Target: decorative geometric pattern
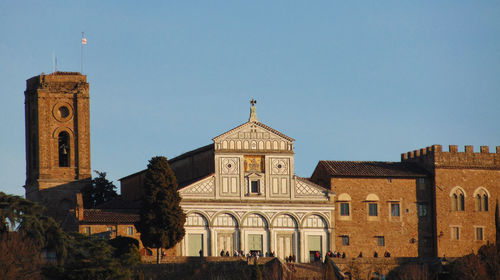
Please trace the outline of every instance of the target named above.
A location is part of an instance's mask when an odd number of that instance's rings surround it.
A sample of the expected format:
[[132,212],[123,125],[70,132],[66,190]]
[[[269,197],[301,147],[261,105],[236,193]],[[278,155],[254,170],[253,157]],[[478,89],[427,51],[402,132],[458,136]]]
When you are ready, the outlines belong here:
[[239,170],[239,159],[237,158],[222,158],[221,161],[221,174],[238,174]]
[[269,219],[272,219],[274,215],[276,215],[277,212],[268,212],[266,213]]
[[207,180],[200,183],[196,185],[190,187],[184,190],[183,191],[184,194],[212,194],[214,191],[214,179],[213,177],[209,180]]
[[234,217],[229,214],[220,214],[222,215],[218,215],[214,221],[214,226],[225,227],[236,227],[237,225],[237,223]]
[[302,195],[322,195],[322,192],[318,189],[311,186],[299,180],[296,180],[296,193]]
[[299,218],[299,219],[303,220],[302,219],[305,215],[307,213],[301,212],[297,212],[295,213]]
[[243,211],[237,211],[236,214],[241,218],[247,213]]
[[323,219],[319,216],[315,215],[310,215],[304,222],[304,227],[309,228],[327,228],[327,226]]
[[273,226],[275,227],[284,228],[295,228],[297,227],[297,223],[296,222],[291,216],[287,215],[280,215],[280,216],[276,218],[273,222]]
[[281,175],[284,174],[288,174],[289,172],[288,173],[289,167],[288,169],[289,164],[288,163],[288,159],[272,159],[271,162],[271,173],[273,174],[277,174]]
[[188,226],[204,226],[204,227],[208,226],[208,224],[205,218],[199,214],[197,213],[191,213],[186,217],[186,221],[185,225]]
[[261,228],[263,227],[267,227],[267,224],[263,217],[259,216],[261,215],[254,214],[250,214],[252,215],[246,216],[248,217],[244,220],[243,225],[247,227],[257,227]]
[[216,212],[217,211],[206,211],[207,215],[211,218],[213,217]]

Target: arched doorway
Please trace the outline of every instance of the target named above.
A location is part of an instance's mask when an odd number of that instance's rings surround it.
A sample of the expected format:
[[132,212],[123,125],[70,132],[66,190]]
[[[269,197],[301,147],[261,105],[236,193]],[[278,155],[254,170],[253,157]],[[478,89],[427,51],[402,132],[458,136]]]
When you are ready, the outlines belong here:
[[186,234],[184,240],[185,249],[184,251],[184,255],[189,256],[200,256],[200,254],[204,256],[208,256],[210,254],[209,249],[207,244],[209,231],[208,228],[208,220],[204,216],[199,213],[191,213],[187,215],[186,220],[185,226]]
[[274,218],[272,223],[275,239],[275,256],[280,258],[284,260],[285,258],[290,256],[297,255],[298,225],[296,219],[292,216],[288,214],[282,214]]
[[239,233],[238,228],[238,222],[235,217],[231,214],[227,213],[222,213],[213,218],[213,229],[215,230],[216,252],[214,253],[221,255],[226,255],[232,256],[235,250],[240,250],[238,245],[239,241],[238,237]]
[[267,221],[262,214],[252,213],[246,216],[243,221],[242,224],[244,228],[245,244],[246,253],[265,255],[268,251],[269,245],[268,247],[269,237],[268,239],[269,227]]

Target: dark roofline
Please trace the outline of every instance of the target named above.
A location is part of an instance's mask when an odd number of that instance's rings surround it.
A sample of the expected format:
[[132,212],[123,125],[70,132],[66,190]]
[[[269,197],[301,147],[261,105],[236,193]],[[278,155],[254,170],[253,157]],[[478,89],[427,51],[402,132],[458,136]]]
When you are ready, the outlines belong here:
[[169,164],[171,164],[175,162],[176,161],[181,160],[192,155],[200,153],[211,150],[214,150],[214,143],[198,148],[194,150],[189,151],[180,155],[169,160]]
[[178,190],[180,190],[186,187],[195,183],[203,180],[213,176],[215,175],[215,173],[211,173],[207,175],[206,175],[196,178],[178,184]]
[[144,172],[146,172],[147,169],[144,169],[140,171],[134,173],[118,179],[118,181],[123,181],[121,180],[128,179],[130,177],[132,177],[140,174]]
[[[412,162],[394,162],[372,161],[334,161],[320,160],[318,164],[325,168],[325,169],[329,174],[329,176],[333,177],[352,178],[350,177],[361,178],[406,178],[429,177],[430,175],[428,172],[416,164]],[[343,174],[336,174],[336,171],[332,169],[329,163],[369,164],[379,164],[392,165],[407,166],[412,169],[410,169],[405,172],[409,174],[406,174],[351,174],[347,173]]]
[[[213,143],[184,153],[180,155],[169,160],[168,161],[170,165],[175,162],[196,154],[211,150],[212,149],[213,151],[214,147]],[[121,181],[130,177],[132,177],[138,175],[147,171],[147,168],[142,170],[126,176],[119,179],[117,180]]]

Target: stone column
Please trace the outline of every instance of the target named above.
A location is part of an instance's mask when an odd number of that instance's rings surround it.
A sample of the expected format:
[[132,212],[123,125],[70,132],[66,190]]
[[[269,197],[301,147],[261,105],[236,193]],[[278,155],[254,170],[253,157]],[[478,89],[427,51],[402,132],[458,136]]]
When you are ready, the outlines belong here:
[[209,244],[211,252],[211,256],[217,256],[215,244],[216,243],[216,239],[215,230],[211,228],[210,231],[210,235]]
[[306,262],[305,256],[307,255],[307,252],[305,252],[305,236],[303,231],[299,229],[299,250],[300,262]]

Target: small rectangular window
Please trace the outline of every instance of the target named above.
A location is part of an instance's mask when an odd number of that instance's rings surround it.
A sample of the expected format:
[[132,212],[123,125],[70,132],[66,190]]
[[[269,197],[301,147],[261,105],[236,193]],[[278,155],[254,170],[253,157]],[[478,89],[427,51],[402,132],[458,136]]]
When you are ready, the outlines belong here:
[[342,245],[345,246],[349,246],[350,244],[349,236],[345,235],[341,236],[342,238]]
[[380,246],[385,246],[385,240],[384,236],[378,236],[376,237],[377,239],[377,245]]
[[259,193],[259,181],[251,181],[251,193]]
[[343,216],[349,216],[350,214],[349,207],[349,203],[347,202],[343,202],[341,203],[340,204],[340,215]]
[[134,228],[135,227],[131,226],[127,228],[127,235],[133,235],[134,233]]
[[391,216],[394,217],[399,217],[400,215],[400,204],[398,203],[391,203]]
[[378,207],[377,203],[369,203],[369,216],[378,216],[378,209],[377,209]]
[[476,230],[476,239],[477,241],[481,241],[484,240],[483,237],[483,228],[481,227],[477,227]]
[[460,231],[459,227],[451,227],[451,236],[452,240],[459,240],[460,238]]
[[421,217],[427,216],[427,204],[423,203],[418,203],[417,206],[418,216]]
[[417,181],[417,185],[419,190],[424,190],[425,188],[425,178],[418,178]]
[[89,226],[90,227],[85,227],[84,232],[86,233],[84,234],[91,235],[91,227]]

